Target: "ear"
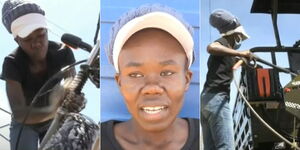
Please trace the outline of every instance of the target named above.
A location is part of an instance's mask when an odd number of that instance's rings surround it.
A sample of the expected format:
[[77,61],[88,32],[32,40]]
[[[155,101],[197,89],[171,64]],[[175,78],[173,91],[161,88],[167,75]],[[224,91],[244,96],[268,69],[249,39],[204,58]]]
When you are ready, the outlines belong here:
[[186,92],[189,88],[189,84],[190,85],[193,73],[189,70],[187,70],[185,74],[186,83],[185,84],[185,90]]
[[228,42],[228,46],[231,48],[234,46],[235,38],[234,39],[235,34],[232,34],[228,36],[224,36],[224,37]]
[[117,73],[115,75],[115,80],[117,83],[120,88],[121,86],[121,82],[120,75],[121,74]]

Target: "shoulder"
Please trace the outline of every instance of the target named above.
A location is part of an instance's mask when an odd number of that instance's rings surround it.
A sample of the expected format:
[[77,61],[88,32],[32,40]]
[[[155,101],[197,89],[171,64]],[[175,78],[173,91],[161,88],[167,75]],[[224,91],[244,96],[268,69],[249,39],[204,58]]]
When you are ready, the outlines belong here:
[[101,123],[101,128],[106,129],[112,127],[113,127],[113,126],[116,121],[114,120],[111,120]]
[[208,45],[207,48],[208,53],[213,54],[215,54],[215,56],[217,52],[215,51],[221,51],[219,50],[225,48],[223,47],[228,47],[228,45],[229,45],[227,40],[224,38],[220,38],[216,40]]
[[72,53],[72,50],[70,48],[63,44],[58,42],[50,41],[49,40],[48,48],[49,52],[53,55],[65,54]]
[[12,60],[16,62],[24,60],[28,57],[27,56],[24,52],[19,46],[18,48],[14,49],[10,54],[5,57],[5,60]]
[[199,124],[200,120],[199,119],[191,118],[186,118],[187,122],[188,120],[189,128],[192,128],[195,132],[198,131],[199,131]]
[[199,149],[199,135],[200,133],[199,128],[199,124],[200,120],[199,119],[189,118],[183,118],[186,119],[188,121],[189,127],[189,135],[187,141],[182,149],[183,150],[190,150]]
[[108,121],[101,123],[101,147],[102,149],[117,150],[122,150],[121,146],[120,145],[117,141],[114,132],[114,128],[115,124],[120,123],[120,121],[113,120],[109,120],[111,121]]
[[118,123],[120,123],[120,121],[112,120],[108,120],[110,121],[102,122],[101,125],[101,129],[102,133],[101,131],[101,136],[108,137],[114,137],[114,126]]
[[74,54],[73,53],[71,49],[65,45],[61,43],[50,41],[49,40],[48,51],[48,56],[47,56],[49,61],[51,61],[63,63],[63,66],[68,65],[75,62]]
[[228,45],[228,43],[227,39],[226,39],[222,37],[214,41],[215,42],[220,43],[222,45]]
[[1,79],[5,80],[9,78],[9,79],[20,80],[20,75],[22,74],[26,74],[26,70],[28,69],[27,65],[28,63],[28,59],[26,54],[18,47],[14,51],[4,58],[4,59],[2,67],[2,72],[0,76],[0,80]]

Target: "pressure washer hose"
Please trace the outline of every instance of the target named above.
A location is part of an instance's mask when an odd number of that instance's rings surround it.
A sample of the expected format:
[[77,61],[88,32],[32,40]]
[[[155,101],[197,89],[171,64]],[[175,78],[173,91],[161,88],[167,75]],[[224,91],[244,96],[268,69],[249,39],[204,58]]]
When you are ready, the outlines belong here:
[[300,149],[297,145],[297,143],[293,143],[288,140],[280,134],[275,130],[267,123],[263,120],[253,108],[248,101],[239,87],[239,86],[236,80],[235,76],[235,72],[236,70],[234,69],[233,75],[233,79],[236,87],[237,88],[239,93],[246,104],[251,111],[260,122],[272,132],[276,135],[281,139],[287,143],[291,146],[293,147],[291,148],[296,148],[298,150],[300,150]]

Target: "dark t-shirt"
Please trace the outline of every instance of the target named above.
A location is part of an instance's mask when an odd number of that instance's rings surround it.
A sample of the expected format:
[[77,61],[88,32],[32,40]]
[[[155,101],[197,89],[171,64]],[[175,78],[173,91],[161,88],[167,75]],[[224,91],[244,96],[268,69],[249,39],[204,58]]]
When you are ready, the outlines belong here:
[[[233,56],[222,56],[210,55],[208,61],[207,65],[208,67],[208,74],[207,72],[206,80],[203,91],[216,93],[221,92],[225,92],[230,93],[230,85],[233,77],[233,73],[232,68],[235,62],[235,60]],[[223,45],[227,47],[229,46],[228,42],[225,38],[221,38],[217,40],[214,42],[218,42]]]
[[[29,105],[33,99],[35,95],[47,80],[49,79],[62,68],[66,66],[75,62],[75,59],[72,51],[67,47],[55,42],[49,41],[47,56],[47,73],[42,77],[36,76],[30,72],[29,65],[29,58],[23,50],[19,47],[4,59],[3,67],[1,77],[1,79],[6,80],[8,79],[16,81],[20,83],[22,87],[26,101],[26,104]],[[37,102],[34,106],[37,107],[47,106],[49,102],[46,95],[39,98]],[[61,80],[59,79],[53,81],[49,87],[52,87]]]
[[[116,139],[115,135],[114,134],[114,125],[117,125],[115,124],[120,123],[120,121],[111,120],[103,123],[101,123],[101,149],[106,150],[123,150],[121,146]],[[199,121],[198,119],[184,118],[184,119],[188,121],[189,128],[189,132],[187,141],[182,149],[183,150],[199,150],[199,133],[200,135],[199,126]]]

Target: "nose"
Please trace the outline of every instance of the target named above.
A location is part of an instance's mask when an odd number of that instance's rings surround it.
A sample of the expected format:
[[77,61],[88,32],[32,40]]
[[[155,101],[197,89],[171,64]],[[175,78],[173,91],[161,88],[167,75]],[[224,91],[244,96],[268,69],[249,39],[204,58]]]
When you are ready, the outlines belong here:
[[164,91],[163,87],[159,84],[161,84],[159,78],[160,77],[154,76],[149,76],[145,78],[146,82],[145,80],[145,85],[142,90],[142,94],[147,95],[161,95]]
[[40,38],[36,38],[38,39],[33,40],[32,44],[32,48],[38,49],[42,47],[42,40]]
[[142,94],[147,95],[161,95],[163,92],[163,87],[162,89],[159,85],[155,84],[149,84],[151,85],[146,85],[142,90]]

